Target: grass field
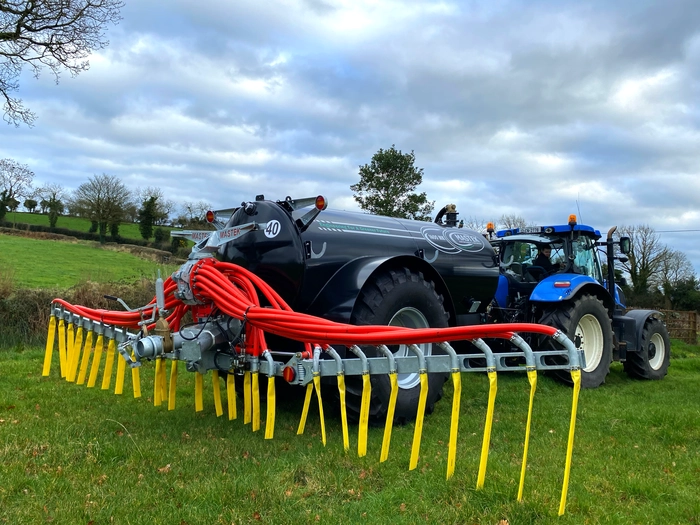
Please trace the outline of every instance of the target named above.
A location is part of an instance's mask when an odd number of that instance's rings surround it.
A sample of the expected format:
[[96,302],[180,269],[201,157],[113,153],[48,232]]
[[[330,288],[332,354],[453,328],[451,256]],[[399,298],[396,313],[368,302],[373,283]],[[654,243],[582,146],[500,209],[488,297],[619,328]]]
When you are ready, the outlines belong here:
[[[33,225],[49,226],[49,220],[48,215],[24,212],[8,212],[5,218],[7,222],[21,223]],[[65,216],[60,216],[55,227],[62,228],[66,228],[77,231],[88,232],[91,226],[91,222],[85,218]],[[120,224],[119,233],[121,237],[128,239],[142,239],[139,229],[139,224],[124,222]],[[172,228],[162,226],[169,232]]]
[[537,523],[586,524],[700,524],[700,381],[700,358],[674,359],[667,378],[658,382],[632,381],[624,375],[619,365],[614,365],[606,386],[581,393],[567,513],[557,518],[572,390],[541,376],[536,394],[524,503],[516,502],[528,392],[527,380],[522,376],[501,374],[485,489],[475,490],[487,393],[487,379],[482,375],[464,373],[456,476],[445,482],[451,387],[446,384],[446,395],[425,422],[420,461],[415,471],[407,471],[413,426],[394,428],[390,458],[380,465],[381,429],[371,427],[367,457],[356,457],[356,427],[351,427],[351,451],[344,453],[338,418],[329,414],[332,397],[326,393],[328,446],[321,445],[317,413],[312,407],[305,435],[295,436],[302,398],[279,391],[275,439],[264,440],[264,402],[262,431],[254,433],[240,421],[215,416],[209,375],[205,380],[205,411],[196,414],[193,409],[193,378],[181,365],[176,410],[152,406],[152,365],[142,367],[142,397],[133,400],[129,378],[123,395],[69,384],[59,378],[55,358],[50,378],[40,378],[43,349],[0,353],[0,523],[161,523],[165,524],[296,523],[436,523],[497,524],[505,518],[513,525]]
[[159,268],[164,278],[176,269],[175,265],[159,265],[126,253],[98,249],[87,243],[79,242],[73,243],[35,239],[0,234],[0,274],[10,275],[17,288],[66,288],[88,280],[102,282],[134,280],[143,277],[154,280]]

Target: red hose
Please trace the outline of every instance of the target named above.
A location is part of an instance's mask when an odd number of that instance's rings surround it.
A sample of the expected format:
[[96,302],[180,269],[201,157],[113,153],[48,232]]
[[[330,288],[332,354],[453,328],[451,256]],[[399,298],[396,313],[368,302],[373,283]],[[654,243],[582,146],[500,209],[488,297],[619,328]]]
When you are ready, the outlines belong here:
[[[554,328],[533,323],[490,324],[441,328],[410,329],[406,327],[366,325],[359,326],[340,323],[302,313],[294,312],[284,300],[266,283],[256,275],[241,267],[230,263],[222,263],[213,258],[206,258],[195,264],[190,275],[190,287],[196,300],[203,304],[213,304],[221,313],[246,322],[246,353],[259,356],[266,347],[265,332],[303,342],[309,355],[313,344],[325,346],[333,344],[346,345],[413,344],[482,338],[511,338],[514,332],[528,332],[551,336],[558,331]],[[121,312],[109,310],[93,309],[71,304],[61,299],[55,299],[54,303],[61,305],[67,310],[92,320],[136,330],[141,319],[141,312]],[[165,308],[172,312],[167,319],[173,331],[179,330],[181,319],[190,307],[174,297],[177,284],[169,277],[165,282]],[[271,307],[261,307],[259,299],[260,293]],[[156,304],[154,298],[148,305]]]

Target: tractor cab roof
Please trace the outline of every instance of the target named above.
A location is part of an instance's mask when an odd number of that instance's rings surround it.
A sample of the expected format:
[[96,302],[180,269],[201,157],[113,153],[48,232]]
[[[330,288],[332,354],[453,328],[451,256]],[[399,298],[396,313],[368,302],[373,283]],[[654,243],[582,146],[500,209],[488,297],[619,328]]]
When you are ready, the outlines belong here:
[[518,240],[528,241],[538,243],[552,242],[554,238],[560,238],[569,234],[572,230],[582,235],[590,237],[596,240],[602,237],[600,232],[587,225],[580,225],[576,224],[572,225],[567,224],[563,225],[531,226],[520,228],[515,228],[496,231],[497,240],[502,241],[509,237],[517,236]]

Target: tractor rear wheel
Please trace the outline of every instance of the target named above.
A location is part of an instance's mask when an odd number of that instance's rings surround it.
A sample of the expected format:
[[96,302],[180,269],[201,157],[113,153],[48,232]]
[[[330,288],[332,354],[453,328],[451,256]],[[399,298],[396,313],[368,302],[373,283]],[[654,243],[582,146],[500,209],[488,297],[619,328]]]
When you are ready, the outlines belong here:
[[[359,325],[380,325],[403,326],[411,328],[448,327],[448,315],[443,306],[443,297],[436,292],[434,283],[425,279],[422,273],[403,268],[382,272],[369,279],[360,292],[352,313],[351,323]],[[394,417],[396,423],[403,424],[416,418],[420,389],[420,379],[418,372],[398,375],[398,393]],[[370,404],[370,423],[379,425],[383,424],[386,418],[391,389],[388,375],[371,375],[372,392]],[[362,390],[362,384],[358,377],[348,376],[346,380],[346,403],[349,417],[353,420],[359,419]],[[426,405],[426,413],[432,413],[435,404],[442,396],[442,388],[449,374],[428,374],[429,387]],[[413,355],[406,345],[390,345],[389,349],[397,356]],[[441,352],[439,348],[431,343],[417,345],[426,356]],[[381,356],[373,346],[361,347],[368,357]]]
[[[581,384],[582,388],[595,388],[603,384],[609,372],[612,355],[612,344],[613,337],[611,323],[606,309],[601,301],[597,297],[589,295],[584,295],[574,300],[560,304],[546,311],[539,322],[543,324],[557,328],[567,335],[575,344],[577,349],[582,349],[585,357],[585,366],[582,367]],[[569,371],[555,371],[555,376],[560,380],[567,383],[572,383]],[[557,344],[548,338],[552,345]]]
[[624,370],[630,377],[634,377],[642,379],[652,379],[656,380],[661,379],[666,375],[669,366],[670,352],[670,341],[668,333],[665,327],[661,321],[655,318],[650,318],[646,321],[642,335],[641,348],[639,352],[632,352],[628,351],[626,360],[624,364]]

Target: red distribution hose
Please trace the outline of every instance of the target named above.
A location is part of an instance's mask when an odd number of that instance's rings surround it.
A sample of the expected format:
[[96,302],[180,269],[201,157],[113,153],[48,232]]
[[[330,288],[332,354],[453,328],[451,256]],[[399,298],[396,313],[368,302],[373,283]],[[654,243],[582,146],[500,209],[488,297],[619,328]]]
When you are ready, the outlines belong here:
[[[304,342],[309,352],[312,344],[324,346],[333,344],[346,345],[374,345],[415,344],[481,338],[510,338],[514,332],[528,332],[551,336],[557,332],[556,328],[530,323],[493,324],[440,328],[414,329],[396,326],[352,325],[341,323],[294,311],[269,285],[256,275],[241,267],[230,263],[222,263],[213,258],[206,258],[195,264],[190,275],[190,287],[197,301],[202,304],[213,305],[221,312],[246,323],[246,353],[258,356],[266,349],[265,332]],[[99,309],[93,309],[71,304],[59,298],[53,301],[71,312],[98,322],[137,330],[142,318],[141,312],[122,312]],[[177,299],[174,295],[177,285],[171,277],[165,281],[165,309],[173,312],[166,318],[174,331],[179,330],[181,319],[190,307]],[[258,291],[271,307],[261,307]],[[148,305],[156,305],[154,299]]]

